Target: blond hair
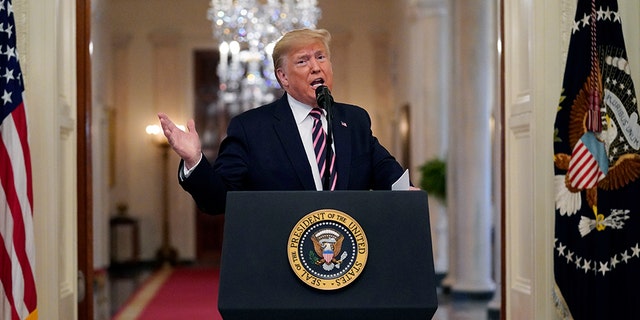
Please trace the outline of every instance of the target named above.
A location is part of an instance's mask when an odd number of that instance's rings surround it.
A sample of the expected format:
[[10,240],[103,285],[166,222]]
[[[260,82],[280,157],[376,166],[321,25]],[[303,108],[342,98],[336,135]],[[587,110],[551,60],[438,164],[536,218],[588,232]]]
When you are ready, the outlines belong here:
[[275,45],[272,55],[274,63],[274,70],[277,71],[284,63],[287,55],[293,50],[299,47],[311,44],[319,40],[325,46],[327,57],[330,57],[330,52],[329,45],[331,38],[329,31],[322,29],[298,29],[287,32],[279,39]]

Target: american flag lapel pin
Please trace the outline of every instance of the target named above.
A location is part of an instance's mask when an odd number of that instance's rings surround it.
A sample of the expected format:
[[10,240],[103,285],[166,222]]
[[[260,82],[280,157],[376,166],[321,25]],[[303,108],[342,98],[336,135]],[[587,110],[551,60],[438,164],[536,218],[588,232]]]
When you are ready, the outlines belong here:
[[341,125],[344,127],[348,127],[346,123],[343,121],[341,121]]

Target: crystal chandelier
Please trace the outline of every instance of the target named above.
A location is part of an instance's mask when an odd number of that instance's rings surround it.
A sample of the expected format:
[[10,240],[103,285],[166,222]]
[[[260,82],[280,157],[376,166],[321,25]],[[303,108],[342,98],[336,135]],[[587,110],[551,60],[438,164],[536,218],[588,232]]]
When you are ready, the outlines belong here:
[[220,61],[217,71],[220,82],[218,104],[218,108],[228,111],[232,115],[258,106],[274,100],[276,94],[280,89],[275,76],[273,67],[272,54],[275,42],[287,31],[300,28],[314,28],[321,13],[316,0],[211,0],[210,7],[208,11],[208,19],[212,21],[213,34],[219,45]]

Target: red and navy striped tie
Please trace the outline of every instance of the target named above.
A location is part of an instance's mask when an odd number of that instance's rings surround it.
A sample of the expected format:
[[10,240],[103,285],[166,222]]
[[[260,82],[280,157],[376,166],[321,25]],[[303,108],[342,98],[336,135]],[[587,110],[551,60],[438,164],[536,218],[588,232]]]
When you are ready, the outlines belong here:
[[[312,135],[314,150],[315,152],[321,179],[324,181],[324,175],[327,168],[326,163],[327,158],[331,158],[329,167],[330,177],[329,186],[327,187],[324,182],[322,187],[326,190],[335,190],[337,178],[337,173],[335,169],[335,154],[332,149],[331,146],[327,147],[326,133],[322,127],[321,117],[322,111],[320,108],[313,108],[310,113],[314,120],[312,131]],[[328,151],[328,156],[324,153]]]

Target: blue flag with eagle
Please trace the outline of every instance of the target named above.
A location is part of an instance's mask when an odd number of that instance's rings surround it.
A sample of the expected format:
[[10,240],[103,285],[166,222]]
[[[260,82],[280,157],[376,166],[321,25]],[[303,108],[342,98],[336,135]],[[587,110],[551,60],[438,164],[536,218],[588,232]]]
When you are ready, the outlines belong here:
[[640,125],[638,121],[638,105],[624,42],[617,0],[579,0],[572,29],[563,82],[563,87],[555,122],[554,144],[555,204],[554,274],[555,277],[554,298],[560,317],[567,319],[640,319]]

